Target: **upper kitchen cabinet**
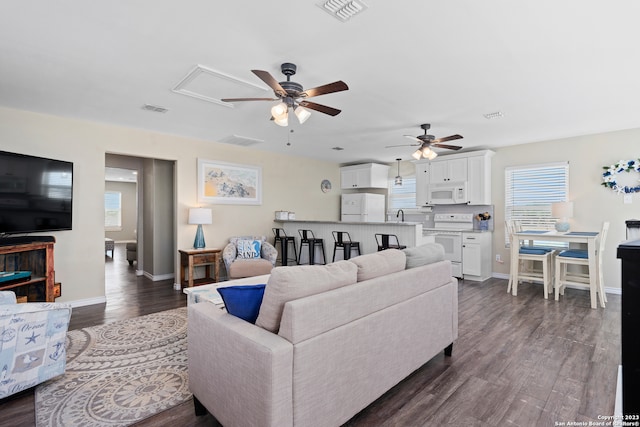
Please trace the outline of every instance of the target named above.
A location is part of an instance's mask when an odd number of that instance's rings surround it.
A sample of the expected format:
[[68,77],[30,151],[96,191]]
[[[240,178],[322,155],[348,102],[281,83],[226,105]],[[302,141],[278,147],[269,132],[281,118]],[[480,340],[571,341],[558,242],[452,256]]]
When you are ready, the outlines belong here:
[[430,183],[434,184],[437,183],[448,183],[463,182],[467,181],[468,175],[467,158],[444,159],[448,156],[444,156],[441,158],[431,162],[430,175]]
[[371,163],[366,164],[363,164],[347,166],[341,168],[341,188],[344,189],[371,188],[388,188],[388,182],[389,166],[387,165]]
[[491,195],[491,158],[495,152],[488,150],[482,150],[468,153],[467,164],[468,181],[467,184],[467,194],[470,205],[488,205],[492,204]]

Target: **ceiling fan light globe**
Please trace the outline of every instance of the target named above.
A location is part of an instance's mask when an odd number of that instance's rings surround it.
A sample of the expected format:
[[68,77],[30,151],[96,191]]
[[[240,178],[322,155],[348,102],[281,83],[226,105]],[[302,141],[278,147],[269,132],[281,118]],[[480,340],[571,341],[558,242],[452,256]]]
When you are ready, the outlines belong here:
[[277,120],[287,116],[287,113],[288,107],[284,102],[280,102],[282,103],[277,104],[271,108],[271,113],[275,120]]
[[412,154],[412,155],[416,160],[420,160],[422,157],[422,151],[419,149]]
[[430,153],[425,157],[428,158],[430,160],[431,160],[435,159],[438,155],[435,151],[431,150],[430,149]]
[[274,123],[278,125],[279,126],[285,127],[288,126],[288,115],[285,113],[284,115],[278,118],[274,117]]
[[311,113],[306,109],[300,106],[297,106],[294,110],[294,112],[299,121],[300,124],[303,124],[311,115]]

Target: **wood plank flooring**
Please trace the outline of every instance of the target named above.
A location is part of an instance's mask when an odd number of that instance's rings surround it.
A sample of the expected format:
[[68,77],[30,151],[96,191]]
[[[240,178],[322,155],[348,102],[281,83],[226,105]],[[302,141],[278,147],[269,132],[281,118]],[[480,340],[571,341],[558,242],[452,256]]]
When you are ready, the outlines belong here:
[[[460,281],[459,290],[459,338],[454,345],[451,359],[439,354],[344,425],[349,426],[554,426],[555,422],[597,421],[598,415],[613,415],[617,370],[620,361],[620,295],[608,295],[607,309],[592,310],[587,291],[568,289],[559,302],[543,299],[541,285],[520,284],[517,298],[506,294],[506,280],[491,279],[481,283]],[[187,305],[183,292],[173,290],[173,281],[154,282],[131,274],[136,269],[126,263],[124,246],[116,244],[115,259],[106,258],[107,303],[74,309],[70,329],[87,327]],[[0,426],[33,426],[35,417],[33,389],[0,401]],[[220,426],[212,416],[196,417],[191,401],[141,422],[136,426]]]

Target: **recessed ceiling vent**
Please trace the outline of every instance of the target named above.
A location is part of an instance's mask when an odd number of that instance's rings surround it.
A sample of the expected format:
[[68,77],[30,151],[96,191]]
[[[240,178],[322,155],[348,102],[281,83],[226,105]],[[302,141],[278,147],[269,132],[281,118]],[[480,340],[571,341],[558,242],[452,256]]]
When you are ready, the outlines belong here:
[[165,113],[169,110],[168,109],[160,106],[157,106],[149,104],[144,104],[142,107],[143,110],[160,113]]
[[231,135],[220,140],[220,142],[234,145],[246,147],[255,145],[260,143],[264,143],[264,140],[246,137],[238,135]]
[[342,22],[346,22],[356,15],[366,10],[368,6],[363,1],[337,0],[326,0],[316,4],[325,11],[337,19]]

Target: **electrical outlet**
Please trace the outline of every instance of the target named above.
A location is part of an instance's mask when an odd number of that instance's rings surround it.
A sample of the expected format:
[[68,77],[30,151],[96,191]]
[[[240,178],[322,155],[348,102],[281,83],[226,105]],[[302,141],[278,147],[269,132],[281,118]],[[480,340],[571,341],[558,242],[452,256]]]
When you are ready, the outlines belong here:
[[496,262],[500,263],[504,263],[503,262],[502,258],[500,254],[496,254]]

